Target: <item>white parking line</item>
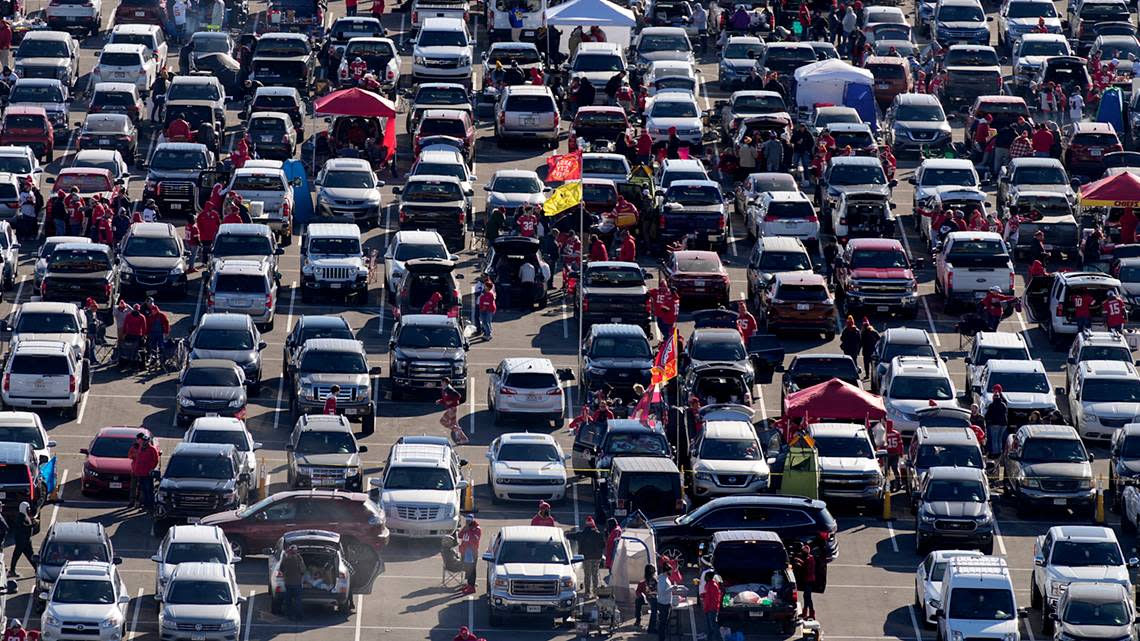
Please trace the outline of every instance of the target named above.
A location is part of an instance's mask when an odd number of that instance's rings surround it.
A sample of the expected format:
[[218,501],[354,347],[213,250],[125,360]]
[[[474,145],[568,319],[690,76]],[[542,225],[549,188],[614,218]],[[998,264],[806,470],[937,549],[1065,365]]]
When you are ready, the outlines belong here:
[[1001,533],[1000,526],[996,518],[994,520],[994,528],[995,540],[997,544],[999,551],[1002,556],[1006,556],[1007,553],[1002,534]]
[[200,285],[195,304],[194,314],[192,318],[191,326],[197,326],[200,317],[200,313],[204,290],[205,290],[205,283],[200,279]]
[[758,395],[759,406],[760,412],[760,419],[765,421],[768,417],[768,414],[764,397],[763,392],[763,388],[761,388],[761,394]]
[[354,633],[354,641],[360,641],[361,637],[361,626],[363,615],[363,595],[359,593],[356,597],[355,628]]
[[58,479],[57,487],[58,491],[57,495],[58,499],[53,506],[52,516],[50,521],[49,530],[55,523],[58,515],[60,503],[62,502],[63,493],[66,485],[69,473],[69,470],[65,468],[62,472]]
[[935,328],[934,321],[927,302],[925,296],[920,296],[919,299],[921,302],[930,330],[930,334],[935,343],[936,347],[941,347],[941,343],[936,329]]
[[139,587],[133,608],[130,625],[127,632],[126,639],[130,639],[134,637],[134,633],[137,628],[139,613],[144,596],[144,587]]
[[574,522],[576,526],[580,522],[579,499],[578,484],[574,483],[572,486],[572,494],[574,513]]
[[563,339],[569,339],[569,314],[565,299],[561,303],[562,325]]
[[475,377],[471,375],[468,382],[467,393],[469,409],[469,415],[468,413],[470,431],[470,435],[475,435],[476,431],[475,408],[475,397],[474,393]]
[[88,392],[86,392],[81,395],[75,423],[78,425],[82,424],[85,413],[87,402]]
[[886,521],[886,525],[888,530],[890,543],[894,552],[899,552],[899,548],[897,543],[895,530],[893,528],[891,521]]
[[[250,634],[250,630],[255,611],[256,611],[254,606],[256,590],[251,588],[246,605],[245,623],[242,640],[244,641],[248,641]],[[359,624],[358,622],[357,633],[357,639],[359,639]]]
[[[285,374],[283,373],[279,380],[275,402],[275,408],[273,418],[273,429],[277,431],[281,413],[281,400],[284,395]],[[294,308],[297,288],[297,281],[292,281],[290,288],[290,292],[286,326],[288,332],[292,332]]]
[[33,591],[29,593],[29,596],[22,621],[25,625],[30,627],[33,605],[38,598],[38,594],[34,590],[34,585],[33,587]]
[[1018,311],[1015,314],[1021,329],[1023,337],[1027,345],[1032,349],[1034,348],[1027,324],[1025,322],[1022,312]]
[[918,619],[916,615],[914,604],[911,604],[907,606],[909,616],[916,639],[922,639],[922,630],[918,622]]
[[[477,598],[475,594],[470,594],[466,597],[468,608],[468,629],[473,632],[475,631],[474,620],[474,607],[475,599]],[[359,641],[359,635],[356,640]]]

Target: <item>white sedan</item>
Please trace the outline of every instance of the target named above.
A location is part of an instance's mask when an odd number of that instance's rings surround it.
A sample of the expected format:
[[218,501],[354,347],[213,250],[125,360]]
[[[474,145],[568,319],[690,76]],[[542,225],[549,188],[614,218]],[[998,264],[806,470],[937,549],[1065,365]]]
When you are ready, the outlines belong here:
[[980,551],[972,550],[939,550],[928,553],[916,570],[915,585],[915,604],[916,614],[925,625],[932,626],[936,624],[935,611],[942,607],[941,602],[942,582],[946,567],[950,559],[955,557],[976,556],[983,556]]
[[507,501],[521,501],[532,502],[538,500],[559,501],[566,497],[567,482],[566,457],[554,438],[548,434],[524,433],[507,433],[494,440],[486,453],[489,462],[488,473],[488,484],[492,490],[492,501],[496,503]]

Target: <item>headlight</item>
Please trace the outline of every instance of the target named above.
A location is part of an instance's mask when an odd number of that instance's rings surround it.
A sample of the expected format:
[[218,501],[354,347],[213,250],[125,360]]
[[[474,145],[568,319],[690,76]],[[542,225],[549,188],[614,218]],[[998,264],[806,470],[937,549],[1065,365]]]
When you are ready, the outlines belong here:
[[54,616],[49,615],[45,616],[43,620],[45,625],[50,626],[57,627],[61,625],[61,620]]
[[369,396],[369,390],[364,387],[359,387],[354,389],[353,399],[358,400],[368,400]]
[[296,473],[303,476],[312,476],[312,468],[309,466],[302,465],[297,467]]
[[455,375],[460,375],[464,374],[466,366],[464,362],[458,361],[453,363],[453,371]]
[[920,512],[920,518],[922,522],[927,523],[932,523],[936,520],[936,516],[927,512],[923,511],[924,512]]
[[302,273],[306,275],[311,275],[315,272],[311,264],[306,264],[302,266]]
[[606,371],[604,368],[600,368],[591,366],[587,368],[587,372],[591,375],[600,376],[605,375]]
[[164,617],[161,623],[161,627],[165,629],[177,629],[177,624],[174,620]]
[[315,399],[315,391],[313,386],[307,384],[302,386],[301,393],[302,397],[310,400]]
[[992,519],[992,513],[988,512],[978,515],[975,519],[980,523],[989,523]]
[[500,578],[494,578],[494,588],[506,588],[508,583],[506,579]]
[[172,268],[170,274],[174,276],[179,276],[184,274],[185,270],[185,266],[180,261],[176,266]]
[[178,397],[179,404],[183,407],[191,407],[195,405],[194,400],[189,398],[183,397]]
[[361,474],[361,468],[346,468],[346,477],[355,477]]
[[223,631],[229,631],[236,630],[238,626],[237,622],[232,620],[226,620],[221,623],[220,628]]
[[1021,477],[1021,485],[1026,488],[1036,489],[1040,489],[1040,484],[1039,480],[1030,478]]
[[698,481],[713,481],[713,474],[709,472],[697,472],[694,478]]
[[114,628],[119,626],[122,622],[116,617],[110,617],[105,619],[100,622],[100,628]]
[[573,589],[575,585],[575,579],[572,577],[563,577],[560,581],[560,587],[563,589]]
[[913,279],[908,282],[907,287],[907,293],[914,293],[917,289],[917,281]]
[[459,62],[459,66],[466,66],[471,64],[471,60],[470,56],[464,56],[460,57]]
[[453,518],[456,512],[455,506],[451,504],[446,504],[441,508],[440,513],[441,518]]
[[160,503],[165,503],[168,497],[166,491],[160,488],[156,493],[156,501]]
[[1078,488],[1082,490],[1087,490],[1092,489],[1092,483],[1091,479],[1086,479],[1078,482]]
[[425,65],[426,61],[425,57],[417,55],[413,57],[413,63],[417,65]]
[[120,274],[128,274],[133,272],[133,269],[129,263],[125,261],[121,261],[120,266]]
[[955,630],[953,631],[952,632],[952,641],[963,641],[963,636],[961,632],[956,630]]
[[403,360],[397,360],[395,363],[395,371],[398,373],[406,373],[408,369],[408,362]]
[[1054,597],[1060,597],[1069,586],[1069,582],[1053,582],[1049,584],[1049,594]]
[[1018,641],[1018,633],[1014,632],[1010,633],[1003,634],[1003,641]]
[[387,518],[391,519],[395,519],[398,515],[397,509],[394,505],[390,505],[385,507],[385,514]]
[[228,403],[228,407],[233,408],[237,408],[241,407],[242,403],[241,399],[239,398],[240,399],[235,399],[231,401]]

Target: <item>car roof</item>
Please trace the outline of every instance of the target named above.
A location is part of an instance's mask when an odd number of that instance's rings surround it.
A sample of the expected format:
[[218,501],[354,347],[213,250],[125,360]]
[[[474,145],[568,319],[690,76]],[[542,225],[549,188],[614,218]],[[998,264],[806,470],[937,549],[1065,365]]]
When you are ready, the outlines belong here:
[[984,470],[971,467],[941,466],[928,468],[926,474],[929,478],[933,478],[953,480],[974,480],[982,483],[986,483],[986,478]]
[[363,170],[372,171],[371,165],[367,160],[358,158],[332,158],[326,161],[324,168],[327,170]]
[[214,358],[212,359],[197,359],[189,361],[185,367],[186,370],[195,369],[212,369],[216,368],[229,369],[233,369],[238,367],[236,363],[228,359]]
[[304,414],[297,420],[297,428],[302,431],[341,432],[352,432],[352,428],[346,417],[342,415]]
[[27,461],[32,449],[30,444],[21,442],[0,442],[0,463],[7,465],[16,465],[23,464]]
[[629,324],[607,323],[593,324],[590,329],[591,335],[597,336],[600,335],[606,335],[635,336],[645,338],[646,334],[642,328],[636,325]]
[[978,445],[977,435],[970,428],[938,427],[921,426],[916,430],[915,435],[922,444],[946,445],[959,444]]
[[[726,496],[715,498],[705,504],[708,508],[727,506],[763,506],[812,508],[825,511],[828,507],[824,501],[800,496],[767,494],[769,495],[750,495]],[[615,459],[615,463],[620,460],[625,460],[621,458]]]
[[1021,334],[1012,332],[994,331],[986,331],[978,333],[975,337],[975,346],[1006,347],[1026,347],[1025,341]]
[[556,371],[553,364],[548,358],[528,357],[514,357],[503,359],[500,364],[505,370],[511,373],[529,372],[536,373],[548,373],[552,374]]
[[272,235],[272,231],[266,224],[258,223],[224,223],[219,226],[217,234],[256,236],[267,236]]
[[1049,532],[1055,540],[1064,540],[1088,542],[1111,540],[1115,542],[1117,538],[1114,531],[1110,528],[1097,526],[1085,525],[1055,525],[1050,528]]
[[1103,378],[1107,377],[1116,378],[1137,378],[1137,371],[1134,365],[1128,362],[1107,360],[1087,360],[1079,362],[1079,374],[1086,377],[1090,377]]
[[458,327],[454,318],[441,314],[408,314],[401,316],[400,324],[404,326],[432,326],[441,327],[445,326],[454,327]]
[[225,328],[238,328],[245,329],[249,327],[251,323],[249,315],[224,312],[209,312],[202,315],[198,327]]
[[828,422],[824,423],[814,423],[809,425],[809,433],[814,437],[825,435],[831,437],[845,437],[850,438],[866,436],[866,428],[863,424],[853,423],[837,423]]
[[1120,333],[1104,331],[1085,331],[1078,334],[1075,340],[1083,345],[1090,345],[1105,346],[1118,345],[1128,347],[1126,339]]
[[139,432],[143,433],[150,434],[149,430],[143,427],[119,426],[107,426],[102,428],[96,433],[95,437],[122,438],[127,438],[134,439]]
[[1013,159],[1012,163],[1017,166],[1063,166],[1059,159],[1049,158],[1027,157],[1020,157],[1022,158]]
[[1026,438],[1049,438],[1071,440],[1081,440],[1074,427],[1066,425],[1054,424],[1025,424],[1020,429],[1026,431]]
[[56,540],[69,541],[106,541],[105,529],[101,523],[84,521],[57,522],[51,528],[49,538]]
[[1116,583],[1080,581],[1071,582],[1066,590],[1068,601],[1078,600],[1084,602],[1113,603],[1129,598],[1127,590],[1123,585]]
[[1108,133],[1116,135],[1116,131],[1112,125],[1108,123],[1094,122],[1079,122],[1074,127],[1074,134],[1085,133]]
[[247,433],[248,431],[243,420],[235,417],[215,416],[204,416],[195,419],[190,428],[190,431],[234,431]]
[[930,94],[908,93],[897,94],[895,98],[900,104],[932,104],[940,104],[936,96]]
[[360,230],[357,225],[349,223],[311,223],[306,228],[306,232],[309,237],[360,237]]
[[225,535],[219,527],[215,526],[208,526],[196,524],[189,524],[185,525],[175,525],[170,528],[169,532],[171,541],[186,542],[197,542],[201,543],[214,542],[221,542],[225,539]]
[[544,434],[525,432],[518,432],[514,433],[508,433],[502,434],[499,438],[501,443],[513,443],[517,442],[524,443],[531,443],[556,444],[556,442],[550,434]]
[[144,56],[147,49],[145,45],[133,43],[112,43],[110,44],[105,44],[101,50],[100,55],[104,53],[137,53]]
[[190,455],[209,455],[222,457],[227,456],[232,456],[236,449],[232,444],[208,443],[189,443],[184,441],[177,444],[172,456],[176,456],[181,454]]
[[268,274],[270,267],[267,261],[235,258],[224,258],[219,260],[215,268],[215,273],[246,274],[259,275]]
[[[614,472],[624,472],[666,473],[681,474],[671,458],[663,457],[654,457],[635,456],[631,457],[618,457],[613,459],[611,466]],[[648,428],[644,428],[649,433],[654,433]]]
[[229,565],[210,562],[184,562],[176,565],[169,581],[184,580],[217,581],[229,581],[231,577]]
[[1021,360],[999,359],[990,359],[985,366],[990,372],[1010,372],[1026,374],[1037,374],[1046,375],[1046,371],[1044,366],[1040,360]]
[[757,239],[756,244],[757,250],[772,251],[806,251],[805,247],[799,238],[788,236],[764,236]]
[[306,327],[348,328],[351,332],[351,327],[346,319],[341,316],[335,315],[310,314],[300,316],[298,322]]
[[781,272],[774,275],[777,285],[787,285],[826,286],[826,281],[823,275],[808,271],[797,271],[795,272]]
[[310,338],[304,342],[303,349],[307,351],[310,350],[348,352],[358,353],[363,351],[362,343],[356,339],[334,338]]
[[109,580],[112,573],[113,566],[110,562],[92,561],[73,561],[66,561],[60,572],[60,577],[66,575],[70,577],[79,576],[89,579],[100,579]]
[[138,222],[131,225],[128,232],[131,236],[152,237],[174,237],[177,233],[174,227],[170,223],[152,222]]
[[861,249],[887,251],[888,250],[897,250],[901,251],[903,248],[901,241],[891,238],[857,238],[848,240],[847,245],[853,250]]

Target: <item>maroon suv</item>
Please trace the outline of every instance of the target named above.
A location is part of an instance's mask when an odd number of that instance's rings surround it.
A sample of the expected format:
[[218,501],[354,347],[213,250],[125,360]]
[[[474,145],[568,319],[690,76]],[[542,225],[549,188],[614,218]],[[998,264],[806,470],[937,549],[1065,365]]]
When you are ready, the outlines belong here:
[[[100,429],[87,447],[79,450],[86,458],[84,463],[81,490],[84,495],[93,495],[105,493],[125,493],[130,489],[131,462],[128,458],[128,453],[140,433],[150,436],[150,431],[141,427],[112,426]],[[158,440],[153,440],[154,447],[159,447]]]
[[217,525],[224,531],[233,548],[235,557],[259,553],[274,546],[279,538],[289,531],[310,529],[334,530],[340,534],[342,544],[348,552],[353,546],[367,546],[379,553],[388,542],[389,534],[383,513],[377,508],[366,493],[322,490],[278,492],[250,506],[207,516],[199,522],[203,525]]

